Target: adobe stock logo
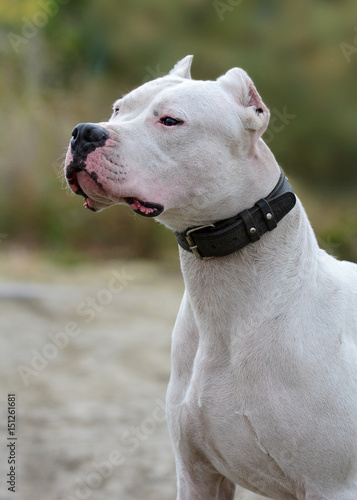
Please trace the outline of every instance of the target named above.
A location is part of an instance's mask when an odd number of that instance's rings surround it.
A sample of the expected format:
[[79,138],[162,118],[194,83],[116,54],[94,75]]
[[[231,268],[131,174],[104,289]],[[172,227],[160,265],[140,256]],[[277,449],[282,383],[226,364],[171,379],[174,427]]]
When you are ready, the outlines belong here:
[[147,72],[144,78],[143,79],[143,84],[151,80],[158,79],[156,78],[162,77],[166,75],[166,73],[161,70],[160,65],[161,64],[157,64],[155,68],[153,68],[150,66],[146,66],[145,70]]
[[284,130],[289,123],[298,116],[294,114],[288,114],[287,110],[285,105],[282,112],[275,108],[271,109],[271,115],[270,122],[267,129],[264,134],[264,141],[267,145],[275,138],[275,134],[279,133]]
[[218,0],[213,0],[212,4],[221,22],[224,21],[225,14],[228,13],[232,13],[235,9],[235,8],[241,4],[243,0],[224,0],[226,1]]
[[354,30],[356,33],[353,40],[353,44],[344,41],[339,44],[340,48],[348,64],[349,63],[350,63],[353,55],[357,54],[357,25],[356,27],[355,25]]
[[8,39],[15,53],[19,53],[21,46],[28,44],[30,40],[34,38],[44,26],[48,23],[49,19],[57,14],[59,10],[59,5],[63,5],[69,2],[69,0],[40,0],[39,3],[40,9],[34,13],[31,19],[23,16],[21,19],[22,22],[21,35],[16,33],[11,32],[7,34]]

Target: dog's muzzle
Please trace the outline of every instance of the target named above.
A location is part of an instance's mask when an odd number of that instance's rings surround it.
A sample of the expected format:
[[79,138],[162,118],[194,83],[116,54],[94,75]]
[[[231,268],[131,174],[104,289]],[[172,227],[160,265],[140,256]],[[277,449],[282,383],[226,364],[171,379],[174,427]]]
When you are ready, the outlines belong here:
[[99,125],[91,123],[79,123],[72,131],[72,138],[70,142],[70,150],[71,154],[69,158],[70,160],[66,166],[66,178],[69,185],[73,192],[78,195],[83,196],[85,200],[84,206],[94,211],[97,211],[90,203],[89,197],[83,190],[78,181],[77,175],[81,172],[85,172],[99,188],[103,189],[103,187],[98,180],[98,176],[96,172],[88,172],[86,169],[86,161],[89,154],[99,147],[103,147],[109,137],[108,131]]

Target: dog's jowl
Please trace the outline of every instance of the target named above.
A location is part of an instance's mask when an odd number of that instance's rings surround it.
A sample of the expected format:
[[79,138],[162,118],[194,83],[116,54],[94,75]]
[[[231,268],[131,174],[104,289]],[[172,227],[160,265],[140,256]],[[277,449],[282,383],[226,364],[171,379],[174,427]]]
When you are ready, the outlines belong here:
[[66,160],[66,174],[70,188],[83,198],[86,208],[97,211],[115,204],[125,204],[142,216],[156,218],[175,232],[186,289],[173,333],[172,350],[172,372],[167,395],[167,417],[177,468],[178,500],[233,500],[235,492],[253,500],[259,494],[275,500],[357,500],[357,264],[338,261],[320,249],[301,203],[262,137],[269,124],[269,111],[246,73],[236,67],[214,81],[192,81],[190,74],[192,57],[188,56],[178,63],[168,75],[146,83],[114,103],[114,112],[108,122],[80,124],[74,128]]

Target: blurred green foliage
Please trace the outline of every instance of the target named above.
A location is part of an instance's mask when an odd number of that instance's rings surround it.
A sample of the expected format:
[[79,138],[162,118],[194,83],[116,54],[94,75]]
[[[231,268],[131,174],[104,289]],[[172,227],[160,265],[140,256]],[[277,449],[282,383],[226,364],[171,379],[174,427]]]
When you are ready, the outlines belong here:
[[[157,223],[132,216],[128,208],[116,207],[96,216],[81,209],[79,197],[67,197],[60,171],[72,127],[79,122],[106,120],[110,116],[112,101],[146,81],[167,73],[177,60],[188,54],[194,54],[193,78],[214,79],[234,66],[243,67],[251,76],[275,119],[266,134],[267,142],[286,172],[302,186],[310,186],[309,193],[322,208],[312,223],[323,241],[332,243],[328,249],[340,257],[357,260],[355,200],[357,176],[357,143],[356,139],[357,121],[356,83],[357,77],[357,12],[355,0],[302,0],[298,2],[283,2],[279,0],[150,0],[100,0],[0,0],[0,233],[9,235],[0,245],[18,244],[46,248],[57,258],[67,261],[71,255],[120,256],[161,256],[175,247],[174,237]],[[332,204],[334,216],[328,221],[325,215]],[[343,192],[344,204],[339,204]],[[350,215],[344,220],[346,209]]]

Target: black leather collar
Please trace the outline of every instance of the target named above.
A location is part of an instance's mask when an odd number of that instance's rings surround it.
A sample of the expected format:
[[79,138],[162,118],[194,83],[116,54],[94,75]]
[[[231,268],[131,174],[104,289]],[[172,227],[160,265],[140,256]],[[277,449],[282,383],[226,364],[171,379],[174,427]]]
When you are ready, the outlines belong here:
[[184,249],[192,253],[201,260],[228,255],[241,249],[247,245],[260,239],[260,237],[268,231],[272,231],[280,220],[293,208],[296,202],[296,198],[294,192],[282,170],[281,171],[279,181],[271,193],[267,197],[257,201],[253,207],[243,211],[234,217],[206,225],[190,228],[183,232],[175,232],[176,239],[179,245]]

